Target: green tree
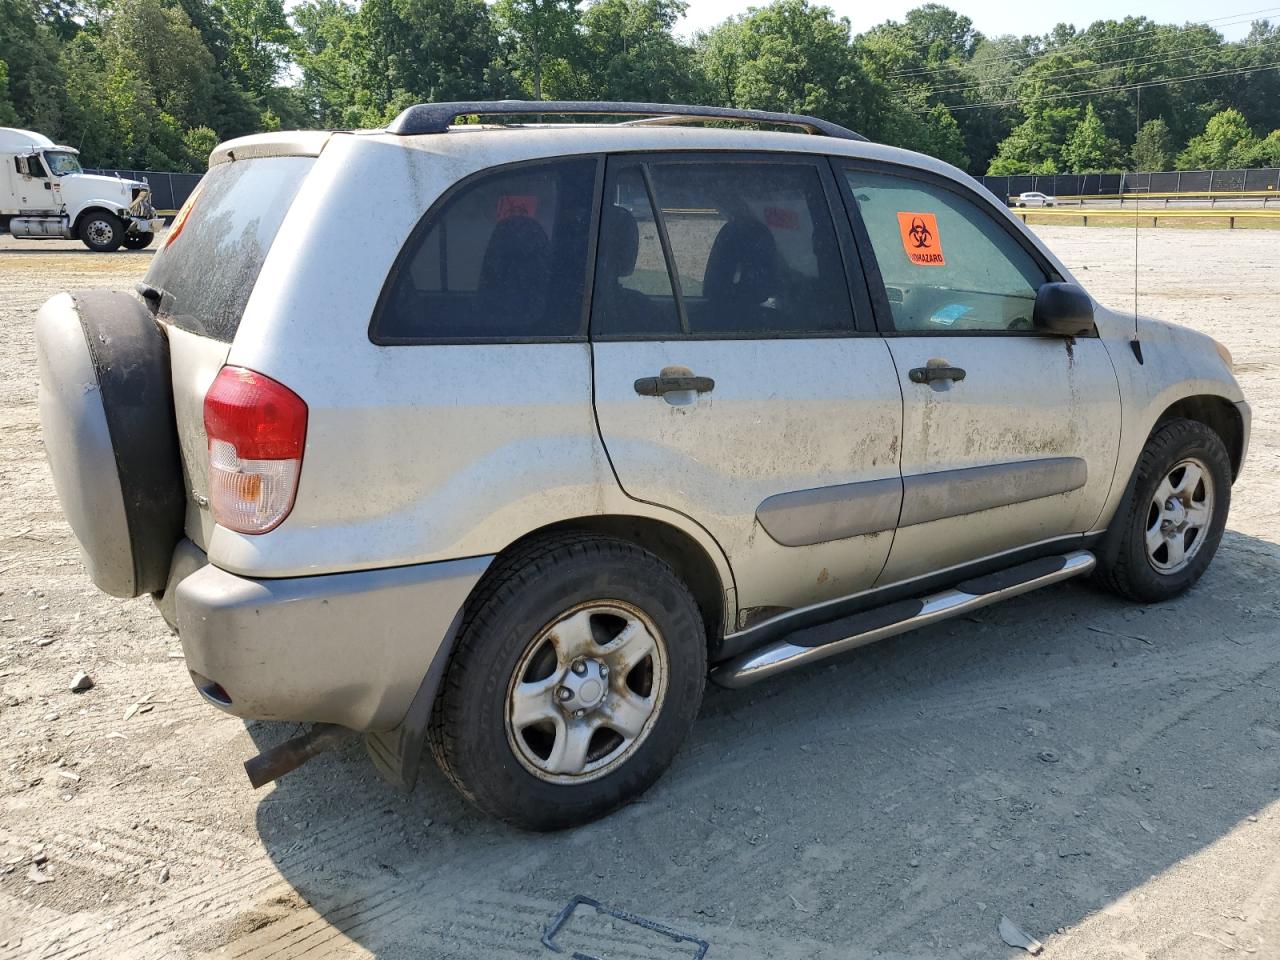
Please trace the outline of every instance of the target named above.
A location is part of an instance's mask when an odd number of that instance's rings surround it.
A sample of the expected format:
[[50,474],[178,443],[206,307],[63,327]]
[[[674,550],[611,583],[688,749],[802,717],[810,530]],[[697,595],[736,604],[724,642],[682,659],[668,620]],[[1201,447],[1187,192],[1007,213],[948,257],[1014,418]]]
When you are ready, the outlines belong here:
[[63,75],[59,62],[59,44],[57,38],[42,21],[32,0],[0,0],[0,55],[7,64],[9,81],[9,98],[21,124],[56,135],[61,129]]
[[15,125],[18,121],[18,115],[10,98],[8,72],[6,61],[0,60],[0,125]]
[[1085,114],[1075,126],[1062,151],[1062,162],[1070,173],[1095,173],[1117,169],[1120,165],[1120,159],[1123,155],[1123,146],[1116,140],[1107,136],[1105,128],[1091,102],[1086,107]]
[[829,7],[815,5],[806,0],[778,0],[728,20],[698,40],[700,60],[714,97],[728,106],[794,112],[820,116],[878,137],[882,132],[881,97],[865,72],[851,44],[849,20],[837,17]]
[[1214,115],[1208,120],[1203,133],[1191,139],[1186,148],[1177,156],[1177,169],[1184,170],[1239,167],[1247,166],[1249,157],[1256,146],[1256,140],[1244,115],[1234,108],[1229,108]]
[[295,36],[285,15],[283,0],[220,0],[230,27],[229,56],[244,90],[254,96],[263,96],[273,87],[284,68]]
[[582,14],[581,31],[572,60],[573,71],[568,86],[548,88],[552,97],[660,102],[695,102],[706,98],[705,82],[697,70],[693,51],[673,36],[674,25],[687,8],[684,0],[595,0]]
[[1169,169],[1173,160],[1172,140],[1167,123],[1161,118],[1155,118],[1144,123],[1137,134],[1131,153],[1132,163],[1136,171],[1163,171]]
[[188,165],[197,170],[201,170],[207,167],[209,156],[220,141],[217,133],[209,127],[202,126],[188,129],[183,137],[183,143],[187,156]]
[[1000,143],[996,156],[992,159],[987,172],[993,175],[1010,175],[1028,173],[1049,174],[1063,171],[1062,147],[1079,119],[1079,108],[1058,106],[1040,110],[1013,129],[1009,136]]
[[509,57],[517,76],[528,85],[534,100],[543,100],[543,73],[569,59],[572,54],[579,17],[576,0],[497,0],[494,9],[502,35],[509,47]]

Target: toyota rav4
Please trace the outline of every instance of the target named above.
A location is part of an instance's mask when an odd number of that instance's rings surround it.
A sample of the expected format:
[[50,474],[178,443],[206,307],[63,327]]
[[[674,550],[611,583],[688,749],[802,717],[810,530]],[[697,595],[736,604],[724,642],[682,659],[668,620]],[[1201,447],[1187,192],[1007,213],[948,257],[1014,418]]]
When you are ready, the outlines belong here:
[[[222,144],[134,294],[97,291],[54,296],[38,314],[41,421],[58,494],[95,584],[120,598],[150,593],[181,640],[194,686],[211,705],[239,717],[314,722],[311,732],[246,763],[256,784],[275,778],[338,737],[359,732],[384,776],[411,788],[426,744],[452,783],[482,810],[529,829],[576,825],[638,795],[667,768],[697,715],[706,677],[733,688],[1077,575],[1139,602],[1161,601],[1191,587],[1215,556],[1248,442],[1250,417],[1225,348],[1202,334],[1098,305],[1044,244],[969,176],[933,158],[877,144],[814,117],[662,104],[506,103],[421,104],[379,131],[271,133]],[[591,113],[596,123],[540,121]]]

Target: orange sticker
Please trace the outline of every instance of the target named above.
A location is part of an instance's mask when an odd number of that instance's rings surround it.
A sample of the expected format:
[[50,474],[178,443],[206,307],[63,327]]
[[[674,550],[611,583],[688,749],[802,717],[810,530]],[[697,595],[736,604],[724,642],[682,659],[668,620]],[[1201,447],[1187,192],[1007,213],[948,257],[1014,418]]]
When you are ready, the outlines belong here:
[[936,218],[933,213],[898,212],[897,216],[904,250],[909,260],[914,264],[921,266],[941,266],[945,264]]

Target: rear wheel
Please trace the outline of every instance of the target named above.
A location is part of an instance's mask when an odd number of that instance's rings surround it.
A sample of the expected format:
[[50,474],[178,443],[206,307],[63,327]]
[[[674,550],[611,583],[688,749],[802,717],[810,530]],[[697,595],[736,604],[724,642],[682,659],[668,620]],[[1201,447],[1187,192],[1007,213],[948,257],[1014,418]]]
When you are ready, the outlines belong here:
[[146,248],[154,241],[154,233],[149,232],[145,233],[127,234],[123,239],[123,245],[126,249],[133,250],[141,250]]
[[1171,420],[1151,435],[1139,459],[1133,483],[1114,520],[1098,559],[1096,579],[1107,588],[1131,599],[1147,602],[1163,600],[1183,592],[1198,580],[1213,558],[1224,530],[1230,504],[1232,467],[1225,445],[1214,431],[1197,421]]
[[687,587],[662,560],[633,544],[609,538],[570,535],[535,541],[498,562],[471,602],[431,725],[430,743],[442,770],[469,800],[488,813],[529,830],[557,829],[593,820],[645,791],[669,765],[697,714],[706,672],[705,633],[698,609]]
[[95,252],[113,252],[121,246],[125,239],[124,225],[119,218],[104,211],[91,211],[82,218],[79,227],[79,236],[83,243]]

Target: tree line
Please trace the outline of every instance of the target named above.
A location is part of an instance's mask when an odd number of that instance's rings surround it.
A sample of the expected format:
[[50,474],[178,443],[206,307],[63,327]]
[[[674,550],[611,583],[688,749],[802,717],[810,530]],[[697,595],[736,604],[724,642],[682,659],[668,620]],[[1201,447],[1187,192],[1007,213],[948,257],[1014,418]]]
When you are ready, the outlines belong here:
[[80,149],[88,166],[200,171],[217,141],[248,133],[295,127],[377,128],[413,102],[502,98],[625,100],[701,103],[813,114],[858,130],[874,140],[930,153],[979,175],[1280,165],[1280,27],[1257,20],[1242,41],[1228,42],[1209,24],[1164,25],[1143,17],[1099,21],[1081,30],[1063,23],[1041,36],[984,36],[967,17],[933,2],[855,36],[848,20],[809,0],[773,0],[687,38],[675,32],[687,5],[678,0],[307,0],[285,11],[284,0],[0,0],[0,125],[27,126]]

